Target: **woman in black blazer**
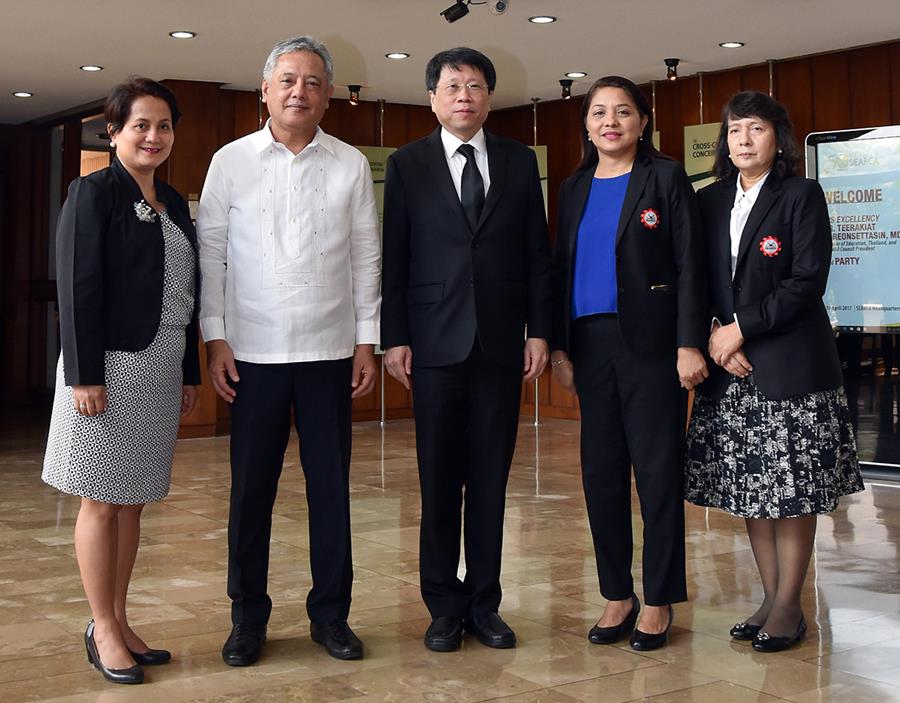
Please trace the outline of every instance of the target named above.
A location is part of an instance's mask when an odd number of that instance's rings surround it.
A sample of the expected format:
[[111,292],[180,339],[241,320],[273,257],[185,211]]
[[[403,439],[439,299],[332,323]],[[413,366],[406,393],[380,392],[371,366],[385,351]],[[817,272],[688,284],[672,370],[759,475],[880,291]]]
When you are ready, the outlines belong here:
[[[590,642],[608,644],[629,636],[633,649],[649,650],[664,646],[673,615],[670,604],[686,600],[682,468],[686,391],[706,377],[706,364],[700,351],[708,336],[702,244],[693,191],[681,166],[652,147],[652,114],[645,96],[633,82],[621,77],[604,77],[594,83],[583,102],[583,161],[561,188],[555,254],[553,376],[564,388],[577,391],[581,410],[581,458],[584,490],[595,549],[602,595],[610,602],[589,635]],[[636,628],[640,607],[632,581],[631,472],[632,464],[644,523],[643,583],[646,608]]]
[[689,431],[686,468],[686,499],[699,505],[718,507],[744,518],[763,585],[764,600],[756,612],[730,629],[732,638],[753,641],[754,650],[768,652],[781,650],[800,640],[807,629],[799,601],[815,538],[816,514],[834,510],[839,497],[863,489],[832,327],[822,300],[830,265],[832,240],[825,198],[819,184],[796,175],[800,152],[785,108],[766,94],[748,91],[735,95],[724,108],[715,164],[718,181],[699,192],[699,203],[707,241],[712,330],[709,342],[710,378],[698,388]]
[[180,417],[193,409],[199,377],[197,329],[194,301],[197,290],[196,239],[186,202],[174,189],[154,178],[155,169],[170,155],[179,114],[175,97],[164,85],[142,78],[134,78],[112,90],[105,107],[106,126],[117,154],[110,167],[73,181],[59,217],[57,232],[57,280],[62,348],[42,479],[63,492],[82,498],[75,528],[75,552],[93,617],[84,635],[88,659],[110,682],[134,684],[143,681],[142,665],[161,664],[171,659],[168,651],[150,649],[127,623],[126,596],[140,536],[140,515],[145,503],[163,498],[169,490],[171,464]]

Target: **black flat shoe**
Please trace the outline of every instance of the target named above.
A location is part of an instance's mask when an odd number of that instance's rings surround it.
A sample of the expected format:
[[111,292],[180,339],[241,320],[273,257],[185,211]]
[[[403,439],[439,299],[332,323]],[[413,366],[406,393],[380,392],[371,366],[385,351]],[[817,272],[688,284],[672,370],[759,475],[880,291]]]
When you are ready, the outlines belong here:
[[463,622],[462,618],[451,616],[440,616],[433,619],[424,636],[424,644],[429,650],[440,652],[451,652],[459,649],[463,639]]
[[793,635],[780,637],[773,637],[764,632],[759,632],[753,641],[752,646],[754,650],[767,653],[782,651],[792,646],[801,640],[805,635],[807,627],[805,622],[805,618],[802,614],[797,628]]
[[225,663],[230,666],[250,666],[260,658],[266,639],[266,625],[235,624],[222,649],[222,656]]
[[516,636],[512,629],[508,626],[496,612],[489,612],[467,617],[464,623],[465,630],[473,634],[484,646],[502,649],[516,647]]
[[631,633],[635,626],[640,609],[640,601],[634,593],[631,596],[632,608],[625,618],[619,625],[607,627],[601,627],[596,625],[591,628],[588,634],[589,641],[595,644],[612,644],[620,640]]
[[674,613],[670,604],[668,607],[669,616],[669,620],[665,629],[662,633],[652,634],[645,633],[635,628],[630,639],[630,644],[631,648],[637,651],[650,651],[658,649],[664,646],[667,642],[667,636],[674,619]]
[[313,641],[323,646],[332,657],[343,660],[355,660],[363,658],[363,647],[362,643],[349,626],[346,620],[337,620],[326,623],[310,623],[310,629],[311,637]]
[[734,639],[744,641],[750,641],[754,639],[761,629],[761,625],[751,624],[743,622],[738,622],[729,631],[730,636]]
[[148,651],[141,653],[133,651],[129,649],[130,653],[138,665],[144,666],[153,665],[160,665],[168,663],[172,657],[171,653],[167,650],[157,649],[148,649]]
[[123,669],[108,669],[101,660],[94,639],[94,623],[92,619],[88,624],[84,636],[88,662],[98,670],[107,681],[120,684],[142,684],[145,676],[139,664]]

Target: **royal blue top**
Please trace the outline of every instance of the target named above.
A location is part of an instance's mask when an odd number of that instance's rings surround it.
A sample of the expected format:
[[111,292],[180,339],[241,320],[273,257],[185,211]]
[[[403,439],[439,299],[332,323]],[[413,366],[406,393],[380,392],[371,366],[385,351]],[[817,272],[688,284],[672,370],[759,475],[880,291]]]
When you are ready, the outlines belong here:
[[615,252],[616,234],[630,174],[630,172],[613,178],[593,178],[589,196],[577,232],[574,273],[572,291],[572,319],[593,314],[617,312],[617,285]]

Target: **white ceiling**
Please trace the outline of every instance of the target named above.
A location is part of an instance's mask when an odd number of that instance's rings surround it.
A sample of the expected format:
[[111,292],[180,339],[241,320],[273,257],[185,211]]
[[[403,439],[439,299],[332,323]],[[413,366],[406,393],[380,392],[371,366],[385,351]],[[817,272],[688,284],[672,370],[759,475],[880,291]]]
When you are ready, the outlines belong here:
[[[900,3],[896,0],[535,0],[510,0],[506,14],[493,16],[486,5],[471,5],[469,15],[450,25],[439,15],[453,0],[156,0],[132,5],[124,0],[0,0],[0,123],[21,123],[101,99],[111,86],[133,73],[158,78],[216,81],[237,89],[258,88],[262,64],[273,42],[292,35],[309,34],[325,41],[334,57],[336,84],[363,84],[362,99],[419,104],[426,103],[423,74],[426,61],[438,50],[466,44],[490,55],[499,72],[494,108],[528,103],[530,97],[559,98],[559,80],[566,71],[585,70],[591,75],[575,83],[575,95],[600,75],[621,74],[640,82],[663,78],[665,57],[680,57],[679,73],[684,75],[896,39],[900,34]],[[560,20],[550,25],[533,25],[526,18],[538,14],[556,15]],[[194,40],[173,40],[167,33],[180,28],[198,32]],[[389,50],[409,51],[411,58],[400,62],[383,58]],[[726,50],[717,46],[727,39],[747,42],[743,49]],[[101,73],[85,73],[78,66],[89,63],[105,66]],[[33,98],[19,99],[10,94],[16,90],[31,90]],[[347,96],[339,87],[335,97]]]

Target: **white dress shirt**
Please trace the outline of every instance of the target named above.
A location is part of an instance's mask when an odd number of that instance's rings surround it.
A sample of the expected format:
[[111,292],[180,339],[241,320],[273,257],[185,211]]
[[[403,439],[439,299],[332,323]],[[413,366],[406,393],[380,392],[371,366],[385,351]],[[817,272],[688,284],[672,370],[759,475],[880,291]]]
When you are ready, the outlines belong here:
[[482,128],[467,142],[464,142],[442,127],[441,132],[441,138],[450,173],[458,196],[461,200],[461,185],[462,173],[467,161],[466,157],[457,151],[459,146],[465,143],[469,144],[475,149],[475,161],[483,181],[486,196],[490,185],[490,178],[485,136]]
[[202,280],[199,319],[204,340],[226,339],[236,359],[257,363],[283,363],[339,359],[353,356],[355,344],[377,344],[380,334],[380,267],[381,247],[371,173],[367,160],[359,151],[318,129],[312,141],[297,156],[273,139],[268,123],[261,130],[226,145],[213,156],[200,199],[197,223],[199,258]]
[[764,176],[749,189],[745,191],[740,182],[740,176],[736,180],[736,189],[734,202],[730,217],[731,272],[733,280],[735,272],[740,240],[751,210],[759,195],[760,191],[770,172],[768,170]]

